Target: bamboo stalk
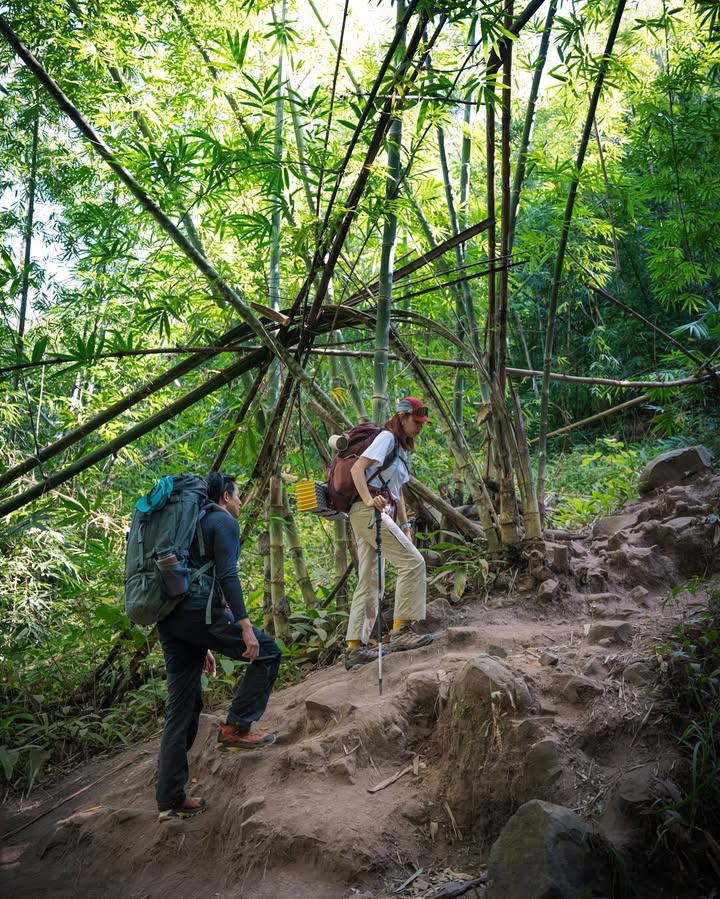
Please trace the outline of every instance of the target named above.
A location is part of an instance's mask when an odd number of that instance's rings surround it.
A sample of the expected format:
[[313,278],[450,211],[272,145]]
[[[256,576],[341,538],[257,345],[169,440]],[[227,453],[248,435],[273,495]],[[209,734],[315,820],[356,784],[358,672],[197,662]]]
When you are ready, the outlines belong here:
[[278,473],[274,473],[270,479],[270,487],[267,507],[268,529],[270,537],[270,583],[272,612],[275,636],[285,641],[289,638],[290,632],[288,618],[290,608],[285,589],[283,539],[283,519],[282,481]]
[[623,303],[600,286],[595,276],[581,263],[570,254],[572,259],[592,280],[593,284],[586,284],[587,289],[595,292],[615,305],[622,310],[642,323],[655,333],[662,337],[702,369],[705,365],[705,362],[685,347],[671,335],[664,331],[635,310]]
[[290,558],[293,564],[296,579],[299,586],[305,607],[309,609],[315,609],[319,605],[317,596],[308,573],[303,550],[295,520],[290,507],[286,490],[282,487],[282,506],[284,530],[287,540]]
[[[718,376],[720,369],[704,369],[703,374],[680,379],[661,381],[611,379],[551,372],[550,379],[570,383],[606,386],[628,389],[672,389],[700,384],[709,379]],[[230,344],[226,347],[181,347],[140,350],[129,353],[120,352],[99,354],[96,359],[119,358],[126,355],[150,355],[161,354],[170,355],[184,353],[196,354],[207,353],[219,354],[223,352],[246,353],[259,351],[258,345],[238,344]],[[353,371],[348,361],[354,358],[372,358],[374,352],[342,349],[331,346],[314,346],[305,351],[311,355],[324,355],[337,357]],[[417,357],[424,365],[453,368],[474,369],[474,362],[458,359],[446,359],[422,356]],[[0,369],[0,375],[14,369],[65,364],[76,364],[72,360],[56,358],[38,362],[22,363]],[[543,376],[542,370],[508,367],[505,372],[509,377],[538,379]],[[391,353],[388,358],[395,361],[401,358]],[[348,320],[347,325],[354,324]]]
[[611,56],[624,12],[626,0],[618,0],[603,55],[600,61],[580,143],[564,212],[548,303],[544,356],[543,383],[541,392],[540,431],[538,443],[538,466],[537,485],[538,501],[542,513],[544,503],[545,485],[545,475],[547,463],[547,438],[549,403],[550,371],[551,367],[556,315],[565,256],[578,188],[580,177],[596,111]]
[[27,208],[25,218],[23,238],[23,263],[20,290],[20,304],[18,320],[18,355],[22,355],[25,330],[29,290],[35,201],[37,178],[37,166],[39,135],[40,107],[38,102],[36,106],[32,129],[30,168],[28,188]]
[[[557,436],[599,420],[650,400],[650,396],[645,394],[610,408],[594,415],[570,424],[547,434],[548,438]],[[535,438],[529,441],[533,443],[537,442],[540,438]]]
[[[226,351],[224,346],[200,351],[172,367],[166,372],[136,389],[125,397],[91,418],[79,427],[52,443],[38,450],[34,456],[29,457],[6,471],[0,474],[0,489],[30,471],[36,466],[52,458],[98,429],[144,399],[154,394],[183,375],[199,367],[206,360]],[[235,328],[223,335],[221,342],[226,338],[231,339],[243,329]]]
[[262,558],[263,562],[263,600],[262,602],[264,629],[269,636],[275,637],[274,620],[272,611],[271,578],[270,553],[270,535],[268,531],[264,530],[259,534],[257,543],[258,551]]
[[[387,158],[385,192],[386,210],[382,231],[379,283],[376,311],[375,354],[373,364],[373,421],[380,426],[387,418],[388,400],[388,364],[390,319],[392,304],[393,268],[397,226],[397,217],[394,211],[394,205],[398,194],[401,171],[402,121],[399,110],[392,119],[387,132]],[[402,64],[404,50],[401,31],[405,8],[404,0],[397,0],[396,15],[396,28],[401,34],[397,47],[398,63]]]
[[262,363],[268,356],[269,350],[263,349],[236,362],[149,418],[102,445],[54,474],[46,476],[43,481],[5,501],[0,504],[0,518],[20,508],[31,501],[44,495],[57,486],[70,480],[78,474],[117,452],[124,447],[196,403],[216,390],[231,382],[244,371]]
[[485,530],[477,523],[468,519],[454,507],[416,478],[411,475],[408,487],[411,493],[416,495],[424,502],[441,512],[449,524],[459,532],[471,539],[485,539]]
[[244,420],[255,398],[267,371],[267,365],[261,365],[253,382],[249,384],[245,381],[246,372],[242,377],[247,393],[242,405],[236,415],[231,428],[216,455],[209,471],[218,471],[224,462],[238,433],[240,425]]
[[515,238],[517,217],[521,191],[524,182],[527,165],[527,159],[540,85],[546,61],[554,19],[556,14],[558,0],[550,0],[534,70],[532,83],[525,115],[523,131],[518,152],[510,206],[509,247],[511,253]]

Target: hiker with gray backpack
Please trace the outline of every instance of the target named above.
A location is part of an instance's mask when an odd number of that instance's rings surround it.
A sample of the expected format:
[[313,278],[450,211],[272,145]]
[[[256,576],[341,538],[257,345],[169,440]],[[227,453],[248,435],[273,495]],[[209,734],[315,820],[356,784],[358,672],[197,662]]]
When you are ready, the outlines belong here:
[[250,624],[237,569],[240,546],[239,516],[240,499],[235,479],[213,471],[207,479],[184,475],[163,478],[136,506],[130,530],[126,560],[125,606],[128,617],[137,624],[156,624],[165,659],[168,690],[165,724],[161,741],[156,794],[160,820],[191,817],[205,812],[207,800],[184,793],[188,778],[187,754],[196,738],[202,706],[201,674],[215,674],[214,651],[249,664],[238,684],[225,722],[217,736],[221,751],[251,751],[266,748],[274,742],[275,735],[252,730],[265,711],[281,662],[281,650],[271,638]]
[[[397,571],[392,631],[387,642],[382,648],[382,653],[414,650],[432,642],[432,635],[416,633],[412,623],[426,619],[426,562],[410,538],[410,526],[403,496],[403,487],[409,480],[409,455],[424,424],[429,422],[426,408],[418,398],[406,397],[397,404],[395,413],[356,459],[350,470],[356,493],[348,514],[356,541],[358,557],[358,582],[351,604],[346,637],[345,667],[349,669],[378,659],[378,653],[369,643],[384,585],[384,559],[388,559]],[[376,535],[379,516],[379,531]]]

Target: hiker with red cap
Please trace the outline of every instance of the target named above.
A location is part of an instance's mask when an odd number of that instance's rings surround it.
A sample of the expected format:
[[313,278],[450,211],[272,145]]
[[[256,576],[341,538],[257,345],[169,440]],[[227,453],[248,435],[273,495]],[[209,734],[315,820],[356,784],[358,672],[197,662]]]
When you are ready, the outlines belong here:
[[[349,519],[356,539],[358,558],[358,583],[353,597],[348,621],[345,665],[347,669],[376,660],[378,652],[367,645],[378,613],[378,598],[382,593],[384,582],[384,558],[388,559],[397,571],[392,631],[388,643],[383,646],[383,653],[412,650],[432,643],[432,635],[415,633],[413,622],[425,620],[426,611],[426,569],[424,559],[412,541],[402,487],[409,481],[409,456],[424,425],[430,421],[422,401],[414,397],[406,397],[398,402],[393,416],[353,465],[350,472],[359,496],[350,508]],[[382,554],[376,556],[375,510],[381,514],[381,532]],[[390,455],[393,461],[382,471],[383,464]]]

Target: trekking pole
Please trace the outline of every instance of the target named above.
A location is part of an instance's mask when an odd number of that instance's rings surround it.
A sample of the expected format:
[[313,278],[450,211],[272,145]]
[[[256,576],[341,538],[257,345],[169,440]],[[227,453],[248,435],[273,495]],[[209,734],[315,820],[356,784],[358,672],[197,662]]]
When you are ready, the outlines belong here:
[[382,602],[383,598],[382,569],[382,537],[381,533],[382,513],[375,508],[376,543],[378,567],[378,613],[377,617],[378,625],[378,681],[379,695],[382,695],[382,662],[383,658],[382,641]]

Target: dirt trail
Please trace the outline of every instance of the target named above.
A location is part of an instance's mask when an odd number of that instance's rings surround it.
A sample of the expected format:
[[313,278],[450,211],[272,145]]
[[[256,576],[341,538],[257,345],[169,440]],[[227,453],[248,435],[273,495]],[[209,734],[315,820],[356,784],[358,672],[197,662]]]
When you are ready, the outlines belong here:
[[[0,868],[4,895],[22,899],[160,899],[238,899],[334,899],[383,896],[423,869],[399,896],[422,896],[459,872],[477,877],[494,838],[520,803],[537,797],[598,815],[621,774],[648,763],[659,770],[671,764],[675,754],[651,692],[652,648],[671,621],[689,612],[685,599],[666,605],[670,586],[720,571],[711,513],[720,509],[720,478],[710,477],[630,503],[621,515],[597,524],[592,534],[557,541],[549,550],[549,567],[541,587],[526,593],[507,591],[452,606],[443,598],[431,603],[428,625],[436,640],[424,649],[384,657],[384,695],[378,697],[376,665],[345,671],[340,664],[311,674],[304,682],[274,693],[263,725],[278,732],[278,743],[263,753],[242,756],[218,753],[215,744],[218,718],[205,714],[191,758],[192,793],[208,797],[209,811],[196,819],[158,824],[152,793],[159,742],[152,740],[86,766],[21,807],[7,807]],[[476,673],[491,670],[494,687],[484,698]],[[369,791],[400,772],[406,772],[388,787]]]

